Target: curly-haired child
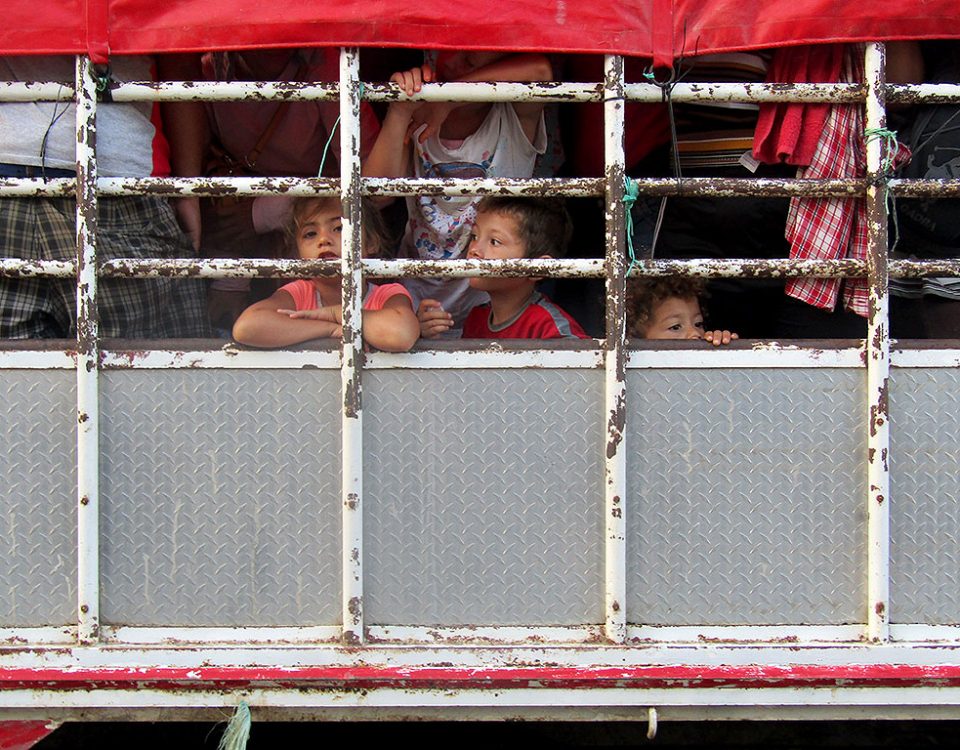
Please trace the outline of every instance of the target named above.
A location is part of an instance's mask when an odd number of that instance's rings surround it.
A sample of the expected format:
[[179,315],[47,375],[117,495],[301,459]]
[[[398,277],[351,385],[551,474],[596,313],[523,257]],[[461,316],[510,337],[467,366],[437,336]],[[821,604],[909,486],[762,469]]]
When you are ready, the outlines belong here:
[[642,279],[628,282],[628,334],[634,337],[649,339],[701,339],[716,346],[727,344],[738,338],[738,334],[725,330],[705,330],[704,319],[700,302],[706,288],[700,279],[663,277]]

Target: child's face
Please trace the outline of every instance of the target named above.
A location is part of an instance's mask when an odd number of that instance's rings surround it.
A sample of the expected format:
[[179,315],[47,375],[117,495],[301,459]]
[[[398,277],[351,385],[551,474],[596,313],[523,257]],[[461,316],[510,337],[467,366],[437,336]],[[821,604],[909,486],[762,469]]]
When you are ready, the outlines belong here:
[[[517,220],[508,214],[491,212],[481,212],[477,216],[467,252],[467,258],[484,260],[499,259],[518,259],[526,257],[526,243],[521,239]],[[474,277],[470,279],[470,286],[485,291],[496,291],[517,286],[517,282],[529,283],[528,279],[514,278]]]
[[305,260],[341,258],[342,219],[340,208],[335,201],[320,203],[313,211],[306,216],[297,229],[296,241],[299,257]]
[[704,335],[704,323],[698,300],[693,298],[670,297],[658,303],[651,313],[650,320],[645,329],[644,338],[661,340],[672,339],[702,339]]

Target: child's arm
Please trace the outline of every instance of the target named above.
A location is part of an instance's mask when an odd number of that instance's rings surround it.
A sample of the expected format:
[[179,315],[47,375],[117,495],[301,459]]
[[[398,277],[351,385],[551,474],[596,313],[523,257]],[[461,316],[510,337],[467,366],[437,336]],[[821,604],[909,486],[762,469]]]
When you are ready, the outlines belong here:
[[703,339],[714,346],[718,346],[728,344],[732,341],[738,339],[739,337],[737,333],[733,333],[727,330],[716,330],[714,331],[708,331],[704,332]]
[[289,313],[295,306],[294,300],[288,291],[278,290],[273,295],[250,306],[238,317],[233,328],[233,337],[239,343],[260,347],[279,347],[299,343],[316,338],[331,337],[339,337],[343,334],[340,324],[327,312],[329,308],[307,312],[321,313],[310,318],[296,314],[296,318]]
[[445,311],[438,300],[430,299],[424,299],[420,303],[417,314],[420,335],[425,338],[435,338],[450,330],[453,326],[453,317]]
[[[553,79],[552,67],[548,58],[539,54],[515,54],[497,60],[460,76],[458,80],[466,82],[520,82],[549,81]],[[439,129],[448,116],[455,116],[456,109],[463,107],[466,103],[452,103],[430,102],[414,111],[412,129],[414,130],[425,122],[428,126],[420,138],[421,142]],[[513,106],[517,114],[525,134],[531,143],[535,142],[544,104],[540,102],[514,102]]]
[[[379,134],[362,166],[362,175],[372,177],[403,177],[409,174],[411,159],[408,131],[411,125],[413,111],[422,106],[422,102],[395,101],[390,104]],[[412,95],[421,90],[422,83],[433,81],[433,72],[429,66],[423,66],[391,75],[390,81],[399,84],[406,94]]]
[[[374,348],[391,352],[406,352],[413,346],[420,334],[420,327],[409,298],[403,294],[394,294],[385,301],[381,310],[363,310],[362,325],[362,335],[365,342]],[[326,321],[333,320],[337,326],[336,333],[328,335],[342,336],[342,310],[340,306],[327,306],[320,309],[296,311],[283,311],[294,322]]]

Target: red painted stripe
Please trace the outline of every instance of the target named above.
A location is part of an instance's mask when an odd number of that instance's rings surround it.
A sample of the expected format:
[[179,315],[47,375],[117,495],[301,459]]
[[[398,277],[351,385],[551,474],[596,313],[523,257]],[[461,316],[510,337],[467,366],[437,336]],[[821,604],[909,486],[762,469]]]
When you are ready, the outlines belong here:
[[960,665],[932,665],[873,664],[826,666],[821,665],[675,666],[555,668],[551,667],[481,668],[413,667],[317,667],[303,668],[205,667],[193,669],[158,667],[128,668],[0,669],[0,689],[58,689],[81,688],[116,689],[144,688],[169,689],[205,689],[244,686],[342,688],[488,689],[533,687],[562,688],[701,688],[724,687],[748,688],[960,686]]

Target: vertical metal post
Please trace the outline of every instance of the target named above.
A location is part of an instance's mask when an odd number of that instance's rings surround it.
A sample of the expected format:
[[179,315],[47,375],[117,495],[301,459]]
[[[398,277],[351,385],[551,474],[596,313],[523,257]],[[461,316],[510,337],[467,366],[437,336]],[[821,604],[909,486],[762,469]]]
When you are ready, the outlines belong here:
[[78,537],[78,639],[81,644],[93,644],[99,640],[99,412],[98,406],[99,364],[98,320],[96,302],[97,177],[96,154],[96,81],[91,61],[86,56],[78,56],[76,61],[77,254],[78,259],[77,314],[77,427]]
[[625,507],[626,466],[624,436],[625,429],[626,365],[625,338],[625,289],[626,275],[624,185],[625,167],[624,144],[624,65],[622,56],[609,56],[605,57],[604,110],[605,136],[605,165],[606,289],[607,295],[605,353],[605,411],[606,417],[605,456],[605,632],[608,639],[616,644],[626,641],[626,536]]
[[[871,137],[866,145],[868,185],[866,199],[868,226],[868,243],[867,266],[869,293],[869,312],[866,348],[866,366],[868,410],[868,634],[870,641],[884,642],[889,640],[889,471],[888,460],[889,438],[888,391],[890,364],[888,313],[889,309],[887,255],[888,250],[886,188],[883,182],[882,156],[883,140]],[[866,47],[865,68],[867,89],[865,126],[869,132],[885,127],[885,50],[883,44],[871,43]]]
[[343,221],[341,268],[342,274],[343,335],[341,365],[343,408],[342,431],[342,497],[343,501],[342,562],[342,600],[343,642],[352,645],[362,644],[364,638],[362,557],[363,528],[362,523],[362,418],[361,377],[363,361],[362,336],[362,248],[360,158],[360,116],[359,51],[355,48],[343,48],[340,55],[340,138],[341,194]]

